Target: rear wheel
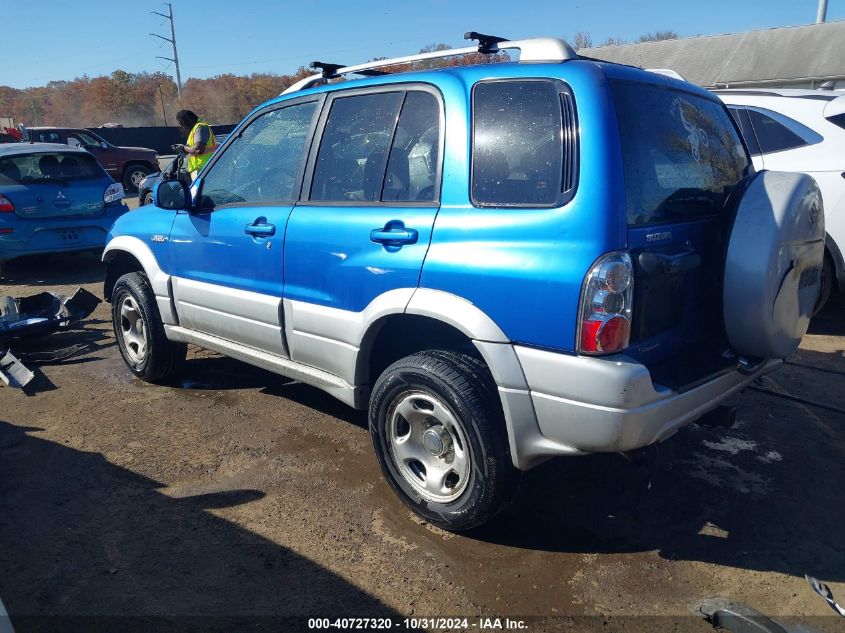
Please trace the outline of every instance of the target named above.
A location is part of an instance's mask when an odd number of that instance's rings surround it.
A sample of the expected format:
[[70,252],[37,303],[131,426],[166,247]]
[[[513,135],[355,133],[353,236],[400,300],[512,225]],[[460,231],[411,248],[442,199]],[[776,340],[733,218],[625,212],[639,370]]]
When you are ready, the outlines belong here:
[[834,266],[829,254],[825,253],[821,273],[819,295],[813,310],[813,317],[821,311],[831,296],[835,281]]
[[138,190],[141,182],[151,171],[148,167],[138,164],[134,164],[129,166],[124,170],[123,181],[124,186],[127,191],[134,192]]
[[384,475],[400,499],[427,521],[450,531],[463,531],[485,523],[503,509],[512,500],[521,475],[512,465],[503,416],[493,380],[484,364],[469,355],[446,351],[425,351],[403,358],[387,368],[377,381],[370,402],[370,430],[374,448]]
[[115,284],[112,296],[112,312],[114,333],[122,356],[127,365],[136,376],[148,382],[159,382],[165,380],[173,374],[186,356],[187,345],[172,342],[167,339],[155,299],[146,277],[143,273],[133,272],[121,276]]

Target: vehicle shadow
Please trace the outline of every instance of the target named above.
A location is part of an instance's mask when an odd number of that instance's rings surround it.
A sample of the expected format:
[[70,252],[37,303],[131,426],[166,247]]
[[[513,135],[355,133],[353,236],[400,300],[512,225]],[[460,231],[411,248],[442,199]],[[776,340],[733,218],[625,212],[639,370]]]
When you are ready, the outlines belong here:
[[368,424],[366,412],[355,410],[320,390],[297,381],[293,381],[274,373],[206,350],[192,347],[188,357],[178,377],[169,383],[171,387],[180,389],[219,391],[247,389],[260,389],[261,393],[283,399],[287,399],[362,428],[367,428]]
[[108,462],[102,454],[82,451],[37,436],[40,428],[22,428],[0,420],[0,564],[0,594],[17,631],[83,630],[88,631],[130,631],[307,630],[306,621],[287,618],[342,616],[399,617],[394,611],[332,572],[290,550],[207,512],[245,503],[261,503],[264,492],[236,489],[175,499],[161,491],[164,484]]
[[105,279],[105,267],[100,260],[100,252],[83,252],[68,254],[53,254],[23,257],[11,261],[0,266],[0,289],[4,286],[47,286],[78,285],[97,282]]

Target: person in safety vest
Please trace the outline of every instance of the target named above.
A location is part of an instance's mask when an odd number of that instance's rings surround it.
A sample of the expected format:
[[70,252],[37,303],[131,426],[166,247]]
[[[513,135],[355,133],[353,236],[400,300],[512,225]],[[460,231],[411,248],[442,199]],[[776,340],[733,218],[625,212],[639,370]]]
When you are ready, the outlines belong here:
[[185,169],[191,174],[192,179],[196,179],[200,170],[208,161],[218,145],[214,134],[210,126],[193,112],[189,110],[181,110],[175,115],[182,134],[187,136],[186,144],[172,146],[173,151],[184,152],[187,156]]

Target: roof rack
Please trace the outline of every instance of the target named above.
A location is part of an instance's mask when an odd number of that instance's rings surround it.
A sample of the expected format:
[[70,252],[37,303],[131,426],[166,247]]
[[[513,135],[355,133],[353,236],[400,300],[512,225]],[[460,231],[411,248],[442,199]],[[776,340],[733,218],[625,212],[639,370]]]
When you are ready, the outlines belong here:
[[377,69],[393,66],[409,64],[426,60],[453,57],[471,54],[494,54],[507,50],[519,49],[520,53],[519,62],[561,62],[578,58],[577,54],[564,40],[557,38],[536,38],[520,40],[511,40],[497,36],[486,35],[475,32],[469,32],[464,35],[464,39],[478,41],[477,45],[387,59],[376,60],[352,66],[321,62],[312,62],[311,67],[322,72],[297,81],[280,94],[284,95],[299,91],[348,74],[371,76],[388,74]]

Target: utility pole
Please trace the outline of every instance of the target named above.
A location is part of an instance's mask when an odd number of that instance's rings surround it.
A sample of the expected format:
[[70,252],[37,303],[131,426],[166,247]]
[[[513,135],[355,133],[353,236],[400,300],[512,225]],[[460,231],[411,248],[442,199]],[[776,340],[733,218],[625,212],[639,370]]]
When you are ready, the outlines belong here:
[[824,23],[826,20],[827,4],[827,0],[819,0],[817,15],[816,23]]
[[160,82],[157,87],[160,98],[163,117],[164,122],[164,126],[167,127],[167,120],[165,107],[161,86]]
[[156,34],[150,33],[150,35],[170,43],[172,45],[173,57],[169,58],[160,56],[155,57],[172,62],[175,66],[177,89],[177,96],[181,99],[181,94],[182,84],[177,49],[173,14],[172,3],[166,3],[169,10],[168,14],[156,12],[150,12],[166,19],[170,22],[171,37],[169,38]]

